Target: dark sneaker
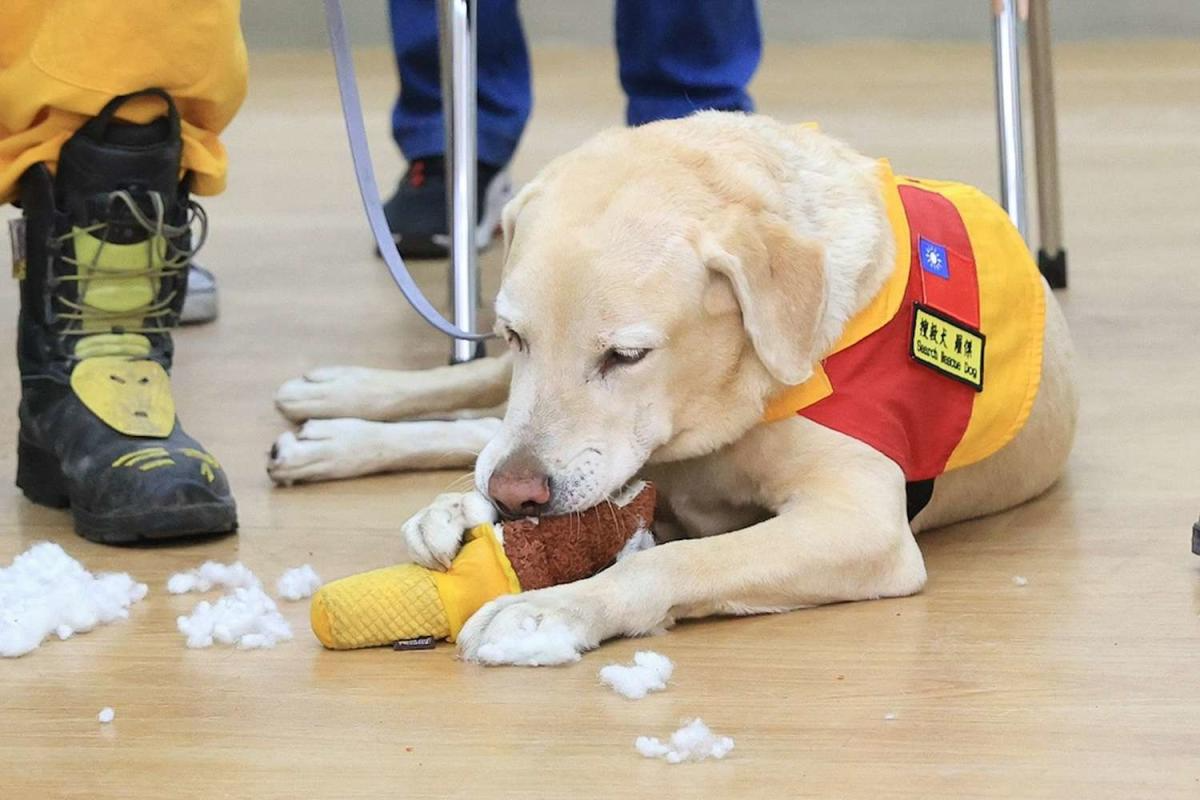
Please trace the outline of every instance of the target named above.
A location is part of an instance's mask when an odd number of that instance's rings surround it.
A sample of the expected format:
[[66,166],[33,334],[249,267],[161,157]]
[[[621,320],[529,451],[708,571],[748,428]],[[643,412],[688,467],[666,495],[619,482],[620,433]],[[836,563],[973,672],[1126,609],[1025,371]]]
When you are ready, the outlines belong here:
[[[222,466],[177,422],[169,375],[173,353],[171,334],[184,303],[190,259],[203,241],[206,224],[203,210],[188,197],[186,179],[180,182],[180,117],[166,92],[151,90],[115,98],[62,146],[56,177],[41,163],[29,169],[20,180],[24,227],[18,353],[22,384],[17,485],[36,503],[71,509],[77,533],[93,541],[115,544],[233,531],[237,526],[236,509]],[[142,126],[115,120],[117,108],[133,96],[161,97],[168,116]]]
[[[396,191],[384,206],[385,215],[401,255],[407,258],[445,258],[448,254],[447,183],[444,157],[438,156],[414,160],[409,166]],[[487,246],[499,230],[502,208],[512,194],[511,180],[506,170],[480,162],[478,166],[477,218],[476,245],[481,249]]]

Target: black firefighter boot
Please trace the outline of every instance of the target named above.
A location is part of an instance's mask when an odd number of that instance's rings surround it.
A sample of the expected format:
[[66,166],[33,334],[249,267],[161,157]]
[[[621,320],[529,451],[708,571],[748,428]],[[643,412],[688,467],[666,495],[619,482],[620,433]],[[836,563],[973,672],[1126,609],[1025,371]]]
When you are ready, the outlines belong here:
[[[179,116],[169,96],[157,89],[116,97],[63,144],[56,177],[41,163],[23,174],[19,189],[25,229],[18,353],[22,384],[17,484],[31,501],[72,511],[77,533],[92,541],[117,545],[236,530],[236,509],[225,474],[216,460],[182,429],[176,417],[169,376],[173,350],[171,335],[183,304],[190,258],[203,242],[205,219],[202,209],[188,198],[187,181],[180,182],[181,140]],[[167,116],[143,126],[115,121],[114,112],[128,99],[144,95],[159,96],[167,106]]]

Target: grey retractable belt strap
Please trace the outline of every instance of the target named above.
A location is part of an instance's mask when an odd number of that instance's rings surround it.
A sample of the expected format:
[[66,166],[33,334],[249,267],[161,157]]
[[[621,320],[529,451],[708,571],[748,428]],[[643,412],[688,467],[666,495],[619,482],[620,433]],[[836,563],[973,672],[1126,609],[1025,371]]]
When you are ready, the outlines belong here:
[[371,161],[350,47],[340,0],[324,0],[329,39],[334,58],[337,81],[356,179],[369,224],[380,253],[395,283],[416,312],[434,327],[452,338],[469,341],[481,341],[491,338],[492,334],[471,332],[460,329],[441,315],[425,297],[408,271],[397,249],[379,201],[379,193]]

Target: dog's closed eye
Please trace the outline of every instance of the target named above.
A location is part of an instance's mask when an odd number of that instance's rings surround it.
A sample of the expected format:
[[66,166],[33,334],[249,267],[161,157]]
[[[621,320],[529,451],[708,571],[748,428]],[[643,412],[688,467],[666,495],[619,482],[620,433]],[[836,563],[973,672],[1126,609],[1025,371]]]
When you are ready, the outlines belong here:
[[605,374],[614,369],[635,364],[641,361],[651,352],[651,348],[611,348],[605,354],[601,363],[601,373]]

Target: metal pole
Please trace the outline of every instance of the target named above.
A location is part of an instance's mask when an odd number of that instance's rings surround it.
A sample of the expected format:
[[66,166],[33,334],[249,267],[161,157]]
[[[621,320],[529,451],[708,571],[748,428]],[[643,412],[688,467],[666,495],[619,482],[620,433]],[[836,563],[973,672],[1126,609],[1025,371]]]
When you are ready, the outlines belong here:
[[1034,135],[1035,139],[1036,173],[1040,244],[1038,254],[1039,266],[1053,288],[1066,287],[1065,251],[1063,246],[1059,171],[1058,167],[1057,132],[1049,15],[1049,0],[1031,0],[1027,28]]
[[1001,201],[1013,222],[1023,237],[1028,241],[1023,153],[1019,58],[1018,24],[1016,0],[995,0],[994,37],[997,105],[1001,183]]
[[[438,0],[440,38],[441,74],[446,142],[445,153],[448,187],[448,208],[450,272],[450,286],[455,326],[467,330],[476,331],[480,291],[479,273],[475,235],[477,225],[476,176],[477,169],[476,146],[476,0]],[[482,355],[482,345],[464,340],[454,340],[451,363],[462,363]]]

